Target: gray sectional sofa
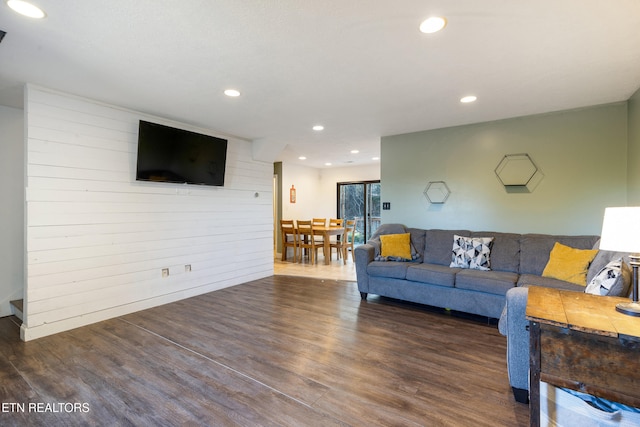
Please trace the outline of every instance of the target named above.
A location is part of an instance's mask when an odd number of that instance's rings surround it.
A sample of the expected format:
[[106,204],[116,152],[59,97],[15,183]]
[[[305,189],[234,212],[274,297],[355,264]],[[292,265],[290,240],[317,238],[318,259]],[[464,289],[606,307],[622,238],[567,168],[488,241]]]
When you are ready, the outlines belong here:
[[[488,231],[450,230],[408,228],[399,224],[382,225],[371,240],[354,249],[358,287],[362,298],[366,301],[368,293],[500,319],[499,329],[502,334],[507,336],[507,365],[510,383],[516,400],[520,402],[528,402],[529,338],[525,316],[528,286],[542,286],[584,292],[585,287],[564,281],[541,276],[556,242],[578,249],[598,249],[599,237],[594,235],[580,236],[505,233]],[[491,271],[451,268],[454,235],[494,238],[490,256]],[[411,242],[415,259],[409,262],[382,260],[381,253],[380,235],[404,233],[411,234]],[[628,264],[628,254],[603,251],[599,251],[589,268],[587,276],[587,283],[610,261],[623,256]],[[623,292],[628,293],[628,282]]]
[[[363,299],[372,294],[499,319],[505,305],[507,291],[515,287],[529,285],[547,286],[572,290],[584,291],[584,287],[552,278],[542,277],[542,273],[549,259],[549,255],[556,242],[579,249],[592,249],[598,240],[599,236],[572,236],[504,233],[491,231],[450,230],[409,228],[399,224],[384,224],[368,242],[355,248],[356,273],[359,290]],[[454,235],[473,237],[494,237],[490,258],[491,271],[485,271],[450,267]],[[411,233],[411,243],[416,253],[416,259],[410,262],[375,260],[380,258],[380,235],[406,233]]]

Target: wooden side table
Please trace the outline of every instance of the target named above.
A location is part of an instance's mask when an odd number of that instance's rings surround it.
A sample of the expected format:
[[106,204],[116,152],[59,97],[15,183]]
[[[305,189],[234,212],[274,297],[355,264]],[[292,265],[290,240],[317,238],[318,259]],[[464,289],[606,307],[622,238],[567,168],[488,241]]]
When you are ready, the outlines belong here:
[[640,318],[626,315],[616,311],[615,304],[629,300],[625,298],[606,297],[542,287],[529,287],[526,316],[530,326],[530,426],[540,426],[540,380],[556,386],[575,390],[635,407],[640,407]]

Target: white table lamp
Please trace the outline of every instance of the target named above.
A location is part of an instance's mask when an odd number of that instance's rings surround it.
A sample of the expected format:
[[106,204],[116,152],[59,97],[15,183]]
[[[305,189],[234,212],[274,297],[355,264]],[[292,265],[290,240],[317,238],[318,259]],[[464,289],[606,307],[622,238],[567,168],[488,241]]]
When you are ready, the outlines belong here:
[[630,302],[617,304],[616,310],[622,313],[633,316],[640,316],[640,304],[638,301],[638,269],[640,266],[640,207],[612,207],[605,209],[600,245],[600,250],[607,250],[623,252],[629,252],[630,265],[633,271],[632,288],[632,297]]

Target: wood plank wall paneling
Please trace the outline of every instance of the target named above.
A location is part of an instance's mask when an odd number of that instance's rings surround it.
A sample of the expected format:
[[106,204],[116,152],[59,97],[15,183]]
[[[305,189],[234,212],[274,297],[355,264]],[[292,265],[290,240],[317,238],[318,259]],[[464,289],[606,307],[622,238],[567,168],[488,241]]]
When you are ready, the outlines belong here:
[[[27,201],[25,319],[22,332],[23,339],[28,340],[111,317],[271,275],[273,271],[272,165],[252,160],[250,142],[229,137],[224,188],[135,182],[138,120],[142,119],[227,138],[205,130],[132,111],[31,86],[27,88],[26,104],[27,154],[26,197]],[[162,278],[162,268],[169,268],[170,276]],[[191,264],[192,272],[185,272],[185,264]]]

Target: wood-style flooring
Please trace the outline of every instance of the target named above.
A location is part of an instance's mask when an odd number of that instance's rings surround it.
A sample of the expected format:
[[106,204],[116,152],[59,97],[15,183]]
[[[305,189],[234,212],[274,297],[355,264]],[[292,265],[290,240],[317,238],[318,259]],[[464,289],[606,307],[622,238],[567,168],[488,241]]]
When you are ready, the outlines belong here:
[[283,275],[303,277],[309,277],[338,280],[351,281],[356,281],[356,274],[355,265],[350,254],[345,264],[342,260],[336,259],[335,254],[330,260],[330,264],[324,265],[324,258],[320,250],[318,253],[318,262],[312,265],[306,258],[301,262],[281,261],[281,257],[277,255],[274,261],[274,274],[279,275]]
[[28,426],[187,426],[528,426],[528,406],[516,403],[511,395],[505,363],[506,341],[491,324],[374,296],[362,303],[355,282],[277,275],[25,343],[20,341],[18,327],[10,317],[0,319],[0,426]]

